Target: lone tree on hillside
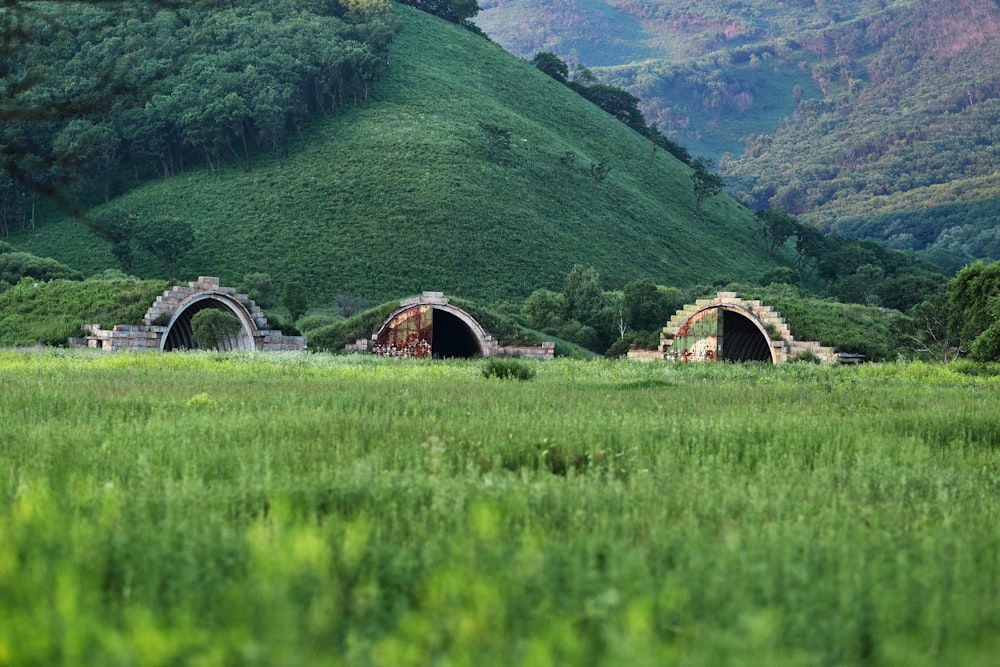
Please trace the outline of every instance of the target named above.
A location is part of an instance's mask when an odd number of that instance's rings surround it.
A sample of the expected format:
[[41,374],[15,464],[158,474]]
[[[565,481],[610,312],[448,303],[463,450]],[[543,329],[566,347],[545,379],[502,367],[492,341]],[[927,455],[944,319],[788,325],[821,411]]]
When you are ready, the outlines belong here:
[[703,201],[720,193],[723,186],[722,177],[714,171],[715,167],[714,161],[708,158],[700,157],[694,160],[692,164],[694,170],[691,176],[696,202],[696,213],[700,215]]
[[308,302],[304,286],[299,280],[289,280],[284,285],[282,296],[282,305],[286,308],[293,323],[303,316],[308,308]]
[[178,261],[194,247],[195,241],[194,230],[188,222],[174,217],[161,216],[147,219],[136,227],[134,234],[136,242],[162,264],[168,279],[172,280],[176,278]]

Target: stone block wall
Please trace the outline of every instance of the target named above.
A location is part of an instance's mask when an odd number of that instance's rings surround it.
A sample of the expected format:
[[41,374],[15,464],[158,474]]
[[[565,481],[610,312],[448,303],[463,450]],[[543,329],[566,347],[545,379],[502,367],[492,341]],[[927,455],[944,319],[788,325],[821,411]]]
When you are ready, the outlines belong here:
[[306,349],[306,338],[302,336],[288,336],[269,328],[267,320],[260,308],[247,295],[237,293],[237,289],[221,286],[218,277],[199,277],[197,281],[189,283],[185,286],[175,286],[158,296],[153,304],[146,312],[143,325],[117,325],[108,330],[103,329],[97,324],[89,324],[82,327],[85,333],[84,339],[70,339],[70,346],[83,346],[111,351],[128,350],[160,350],[163,346],[163,339],[169,331],[169,323],[175,320],[176,315],[191,305],[193,300],[214,299],[222,303],[227,309],[239,311],[237,315],[243,325],[250,323],[253,349],[257,351],[302,351]]

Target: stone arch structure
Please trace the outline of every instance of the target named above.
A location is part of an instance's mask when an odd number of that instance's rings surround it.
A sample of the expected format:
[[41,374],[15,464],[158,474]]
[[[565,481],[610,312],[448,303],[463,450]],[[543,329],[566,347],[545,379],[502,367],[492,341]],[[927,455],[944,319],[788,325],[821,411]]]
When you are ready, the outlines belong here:
[[439,292],[425,292],[419,297],[402,301],[399,308],[392,313],[378,331],[373,334],[371,349],[374,353],[384,356],[427,358],[471,358],[476,356],[489,357],[499,352],[499,346],[493,337],[467,312],[453,305]]
[[742,299],[736,292],[719,292],[714,299],[701,300],[678,311],[661,333],[660,351],[665,358],[686,361],[716,361],[781,363],[789,360],[798,354],[807,351],[826,363],[836,363],[836,352],[815,342],[795,340],[786,321],[773,307],[767,306],[760,301]]
[[177,307],[166,326],[167,330],[161,338],[161,350],[168,351],[183,349],[193,349],[199,347],[193,336],[192,323],[194,315],[206,309],[215,309],[234,316],[240,321],[241,331],[219,344],[218,349],[226,351],[238,350],[253,351],[255,347],[254,336],[260,329],[246,304],[226,294],[210,291],[195,294],[187,298]]
[[200,277],[197,281],[165,291],[146,312],[143,325],[119,325],[104,331],[97,325],[83,325],[88,334],[84,339],[86,346],[112,350],[132,349],[172,351],[197,347],[192,334],[191,321],[198,312],[212,308],[231,314],[239,320],[241,327],[240,333],[219,345],[220,350],[275,351],[296,351],[306,349],[306,339],[300,336],[288,336],[269,328],[266,317],[257,305],[246,294],[238,294],[234,288],[220,286],[219,279],[212,277]]

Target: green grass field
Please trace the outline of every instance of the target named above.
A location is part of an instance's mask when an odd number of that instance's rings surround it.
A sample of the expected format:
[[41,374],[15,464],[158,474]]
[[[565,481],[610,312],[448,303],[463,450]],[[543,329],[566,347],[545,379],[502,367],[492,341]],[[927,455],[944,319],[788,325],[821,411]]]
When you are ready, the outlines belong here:
[[859,367],[675,365],[569,361],[528,363],[537,375],[529,381],[485,379],[482,362],[399,363],[370,357],[192,354],[101,355],[50,350],[0,356],[0,664],[25,665],[988,665],[1000,654],[1000,377],[920,364]]

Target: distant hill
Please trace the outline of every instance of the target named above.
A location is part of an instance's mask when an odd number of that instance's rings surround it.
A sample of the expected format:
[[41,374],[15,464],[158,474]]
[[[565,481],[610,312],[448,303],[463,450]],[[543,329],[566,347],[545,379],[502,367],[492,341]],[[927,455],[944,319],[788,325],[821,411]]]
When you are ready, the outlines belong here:
[[828,231],[877,240],[893,248],[914,251],[952,271],[972,259],[1000,260],[1000,235],[995,213],[1000,203],[1000,35],[1000,5],[994,0],[881,0],[789,0],[780,4],[764,0],[679,0],[671,3],[609,0],[489,0],[475,20],[494,40],[524,58],[544,49],[589,67],[603,80],[642,97],[645,116],[693,153],[719,159],[730,189],[753,207],[779,207]]
[[[781,263],[768,257],[751,212],[727,196],[714,197],[696,216],[690,169],[581,97],[489,41],[449,23],[403,6],[395,7],[404,29],[391,47],[388,71],[370,92],[369,103],[305,126],[302,140],[292,140],[287,158],[265,153],[244,164],[215,165],[214,171],[192,166],[168,179],[150,180],[88,213],[95,216],[110,207],[189,220],[195,230],[196,246],[178,262],[180,279],[210,274],[233,286],[248,272],[268,272],[279,285],[292,276],[304,282],[312,304],[330,304],[346,293],[374,303],[431,289],[488,301],[517,300],[540,288],[561,289],[567,271],[576,263],[596,267],[610,290],[638,277],[650,277],[662,284],[681,286],[718,280],[752,280]],[[52,257],[86,273],[115,266],[109,245],[76,220],[51,209],[41,215],[35,231],[14,234],[12,244],[41,256]],[[137,252],[132,271],[143,277],[162,277],[158,263]],[[593,168],[602,163],[611,168],[604,177]]]

